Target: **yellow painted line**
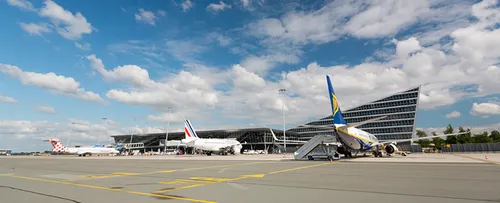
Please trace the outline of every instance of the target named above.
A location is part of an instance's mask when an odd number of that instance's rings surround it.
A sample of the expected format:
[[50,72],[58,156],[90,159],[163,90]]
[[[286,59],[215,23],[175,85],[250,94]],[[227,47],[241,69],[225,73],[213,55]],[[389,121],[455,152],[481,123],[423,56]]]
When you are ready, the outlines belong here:
[[[168,192],[176,190],[186,189],[191,188],[204,186],[223,182],[227,182],[245,179],[250,178],[263,178],[266,174],[250,174],[248,175],[243,175],[239,177],[235,178],[224,178],[202,177],[193,177],[188,180],[206,181],[208,182],[203,183],[199,183],[181,187],[171,189],[163,190],[159,190],[155,192],[161,193]],[[330,164],[334,164],[338,162],[327,162],[329,163],[324,163],[318,164],[299,167],[282,170],[271,172],[267,174],[274,174],[275,174],[288,172],[298,170],[322,166]],[[176,183],[174,184],[180,183],[184,180],[179,180],[168,182],[159,182],[164,184],[167,183]]]
[[298,170],[309,168],[321,166],[331,164],[333,164],[337,162],[330,162],[326,163],[318,164],[305,166],[294,168],[293,168],[282,170],[271,172],[268,174],[275,174],[288,172]]
[[111,174],[116,175],[121,175],[130,176],[137,175],[140,173],[126,172],[115,172]]
[[[265,176],[265,174],[250,174],[248,175],[243,175],[237,178],[223,178],[203,177],[193,177],[187,180],[187,181],[191,180],[198,181],[203,181],[203,183],[198,183],[171,189],[162,190],[154,191],[158,193],[163,193],[178,190],[204,186],[207,185],[219,183],[245,179],[248,178],[261,178]],[[165,183],[181,183],[179,182],[173,181],[171,182],[162,182]],[[179,180],[182,181],[184,180]]]
[[11,176],[13,174],[9,173],[7,174],[0,174],[0,176]]
[[195,184],[181,187],[170,189],[162,190],[154,191],[158,193],[163,193],[177,190],[186,189],[197,187],[203,186],[208,184],[208,183],[206,184]]
[[212,181],[197,180],[181,179],[175,179],[177,180],[166,182],[159,182],[159,184],[174,185],[182,184],[199,183],[211,183]]
[[454,155],[462,157],[471,159],[480,161],[493,164],[500,165],[500,162],[492,161],[484,159],[472,157],[464,155],[454,154],[452,155]]
[[146,196],[159,197],[173,199],[187,201],[205,203],[215,203],[217,202],[206,200],[202,200],[189,198],[181,197],[166,195],[149,193],[143,192],[133,191],[118,189],[111,188],[100,186],[91,185],[62,181],[53,180],[21,176],[11,175],[7,177],[10,177],[22,179],[38,181],[45,182],[60,184],[82,187],[111,191],[126,193],[133,194],[142,195]]
[[[185,186],[170,189],[154,191],[158,193],[163,193],[177,190],[186,189],[204,186],[218,183],[227,182],[245,179],[250,178],[262,178],[267,174],[249,174],[247,175],[243,175],[239,177],[235,178],[225,178],[203,177],[194,177],[187,179],[189,180],[200,181],[205,181],[201,183],[197,183]],[[334,164],[337,162],[327,162],[329,163],[324,163],[318,164],[299,167],[276,171],[268,173],[269,174],[275,174],[288,172],[298,170],[322,166],[330,164]],[[160,184],[173,184],[171,185],[180,184],[185,184],[187,180],[178,179],[173,181],[167,182],[160,182]]]
[[117,172],[109,174],[97,175],[85,175],[85,177],[74,180],[75,181],[91,180],[96,179],[112,178],[117,177],[136,176],[153,174],[164,173],[168,173],[182,171],[186,171],[199,170],[206,169],[219,168],[235,166],[239,166],[250,165],[268,163],[278,163],[276,162],[269,161],[265,162],[254,162],[239,164],[221,165],[211,166],[199,167],[182,169],[174,170],[164,170],[149,172],[142,173],[126,172]]

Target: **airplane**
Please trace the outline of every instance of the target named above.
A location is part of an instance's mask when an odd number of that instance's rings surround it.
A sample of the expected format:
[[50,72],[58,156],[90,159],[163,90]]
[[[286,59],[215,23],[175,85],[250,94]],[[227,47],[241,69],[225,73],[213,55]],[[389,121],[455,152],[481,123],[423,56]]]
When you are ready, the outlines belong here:
[[348,124],[344,119],[335,93],[329,76],[327,74],[326,76],[333,118],[333,125],[299,125],[299,127],[318,128],[322,129],[333,130],[335,136],[342,146],[337,148],[338,153],[342,154],[346,157],[352,157],[352,151],[358,151],[364,153],[371,151],[375,157],[382,157],[382,150],[384,150],[387,155],[396,154],[400,154],[404,156],[408,155],[404,152],[398,150],[397,143],[429,139],[441,137],[454,136],[467,133],[467,132],[447,134],[427,137],[422,137],[410,139],[388,140],[380,141],[372,134],[357,128],[358,126],[386,118],[388,116],[384,116],[356,123]]
[[223,155],[227,155],[228,153],[233,154],[240,154],[242,147],[241,143],[235,139],[209,139],[199,138],[196,133],[189,120],[184,120],[185,125],[184,129],[185,133],[185,138],[180,141],[185,144],[189,147],[192,147],[196,149],[199,149],[205,152],[209,157],[213,153]]
[[101,147],[97,146],[89,147],[66,147],[61,143],[59,139],[49,139],[47,140],[43,140],[46,142],[50,142],[53,147],[53,152],[64,153],[72,154],[76,154],[81,157],[82,156],[90,156],[94,154],[110,154],[115,155],[120,153],[117,149],[108,147]]

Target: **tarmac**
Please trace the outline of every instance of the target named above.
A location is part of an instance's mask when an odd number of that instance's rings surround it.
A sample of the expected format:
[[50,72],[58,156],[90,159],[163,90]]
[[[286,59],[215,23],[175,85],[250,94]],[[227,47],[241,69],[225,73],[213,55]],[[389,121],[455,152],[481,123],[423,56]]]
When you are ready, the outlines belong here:
[[500,202],[500,162],[496,161],[500,154],[489,154],[485,157],[481,154],[411,154],[406,157],[395,156],[378,158],[372,157],[360,157],[335,161],[291,161],[291,155],[190,156],[112,157],[84,157],[62,156],[37,157],[33,156],[0,157],[0,202],[13,203],[21,202],[54,203],[65,203],[69,202],[82,203],[118,202],[123,203],[134,202],[196,202],[207,203],[211,202],[230,203],[263,202],[281,203],[326,201],[331,202],[447,202],[459,203],[466,202]]

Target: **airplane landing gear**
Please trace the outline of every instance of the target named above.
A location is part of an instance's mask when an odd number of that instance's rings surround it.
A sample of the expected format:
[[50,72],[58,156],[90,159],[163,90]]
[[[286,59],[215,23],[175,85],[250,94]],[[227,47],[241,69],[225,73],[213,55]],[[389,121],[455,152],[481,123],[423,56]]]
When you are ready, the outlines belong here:
[[353,156],[352,157],[352,152],[347,152],[346,154],[345,152],[345,157],[349,157],[352,158]]
[[382,152],[378,151],[374,151],[373,154],[374,157],[382,157]]

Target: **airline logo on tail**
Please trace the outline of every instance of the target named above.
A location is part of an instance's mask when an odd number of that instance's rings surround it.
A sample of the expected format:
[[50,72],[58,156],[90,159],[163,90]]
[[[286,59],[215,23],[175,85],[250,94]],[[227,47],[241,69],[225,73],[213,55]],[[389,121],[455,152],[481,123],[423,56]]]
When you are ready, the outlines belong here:
[[343,118],[338,102],[336,95],[335,95],[333,87],[331,83],[330,77],[327,74],[326,77],[328,86],[331,103],[332,112],[334,123],[335,124],[347,124]]
[[339,110],[339,107],[337,99],[335,94],[333,93],[331,93],[331,97],[333,109],[333,116],[335,116]]
[[49,139],[48,141],[50,142],[53,147],[53,152],[60,152],[64,150],[65,146],[61,143],[59,139]]
[[184,126],[185,135],[186,139],[193,138],[198,138],[198,137],[196,133],[189,120],[185,120],[185,128]]

